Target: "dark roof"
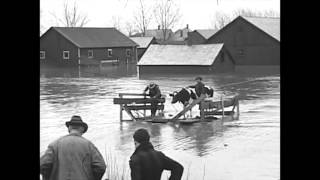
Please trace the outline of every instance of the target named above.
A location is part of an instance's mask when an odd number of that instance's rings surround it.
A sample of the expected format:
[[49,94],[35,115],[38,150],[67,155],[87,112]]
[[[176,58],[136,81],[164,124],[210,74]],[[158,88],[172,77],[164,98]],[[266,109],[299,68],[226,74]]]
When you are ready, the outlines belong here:
[[137,43],[139,45],[138,48],[147,48],[151,42],[154,38],[155,37],[130,37],[130,39]]
[[138,63],[137,65],[192,65],[205,66],[212,65],[217,56],[221,50],[224,44],[202,44],[200,45],[194,45],[190,46],[186,45],[150,45],[149,47]]
[[268,34],[279,41],[280,41],[280,18],[256,17],[244,17],[243,15],[243,18],[260,29]]
[[114,47],[124,47],[137,46],[137,44],[129,38],[114,28],[103,28],[71,27],[51,27],[77,46],[81,48],[93,48]]
[[196,31],[202,36],[206,39],[210,38],[210,37],[218,31],[217,29],[196,29],[195,31],[194,29],[194,33]]
[[208,39],[208,41],[214,37],[215,37],[229,27],[235,22],[239,20],[243,20],[254,27],[258,29],[264,33],[268,35],[275,40],[280,42],[280,18],[261,17],[247,17],[239,16],[233,20],[221,29],[219,30]]

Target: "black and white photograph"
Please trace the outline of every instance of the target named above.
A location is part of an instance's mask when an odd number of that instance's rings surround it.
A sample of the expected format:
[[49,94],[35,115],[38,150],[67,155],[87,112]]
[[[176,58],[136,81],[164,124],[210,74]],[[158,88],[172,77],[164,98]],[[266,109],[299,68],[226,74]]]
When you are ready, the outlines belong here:
[[40,0],[39,19],[40,56],[39,61],[40,74],[39,145],[40,180],[280,180],[280,6],[280,0]]

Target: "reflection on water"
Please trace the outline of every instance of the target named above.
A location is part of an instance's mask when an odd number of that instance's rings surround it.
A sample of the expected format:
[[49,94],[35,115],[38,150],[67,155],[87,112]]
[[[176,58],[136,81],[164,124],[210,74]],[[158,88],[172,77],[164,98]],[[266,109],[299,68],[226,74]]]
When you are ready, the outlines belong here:
[[[205,174],[204,179],[219,179],[223,180],[236,179],[279,179],[280,175],[280,99],[280,75],[260,74],[223,74],[203,75],[205,85],[212,86],[215,90],[215,96],[239,94],[240,100],[240,120],[228,122],[218,121],[197,123],[192,125],[181,125],[173,123],[161,124],[141,122],[119,122],[119,105],[113,105],[113,98],[117,97],[119,93],[140,93],[149,82],[153,81],[160,85],[162,93],[167,95],[164,112],[168,115],[175,115],[183,106],[178,104],[170,104],[171,99],[168,94],[183,87],[194,84],[194,77],[190,75],[151,75],[147,77],[137,77],[135,66],[115,66],[102,69],[89,68],[58,69],[42,69],[40,80],[40,150],[42,154],[50,142],[67,133],[64,122],[69,120],[72,115],[77,114],[82,116],[89,126],[88,132],[83,136],[93,141],[104,156],[111,151],[117,158],[119,163],[126,163],[119,167],[128,168],[128,160],[134,149],[132,134],[137,128],[147,128],[151,135],[151,140],[157,150],[161,150],[167,155],[181,162],[186,169],[182,179],[198,179]],[[197,115],[199,108],[195,107],[192,114]],[[167,179],[165,173],[162,178]],[[125,120],[130,118],[125,115]],[[125,176],[129,177],[129,173]]]

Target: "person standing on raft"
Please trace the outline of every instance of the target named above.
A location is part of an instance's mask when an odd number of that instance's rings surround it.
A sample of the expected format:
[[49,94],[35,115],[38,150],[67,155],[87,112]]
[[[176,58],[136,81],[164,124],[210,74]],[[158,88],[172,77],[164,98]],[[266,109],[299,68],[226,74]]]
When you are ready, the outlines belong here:
[[[161,97],[161,93],[160,89],[158,85],[152,82],[144,89],[143,94],[146,94],[146,91],[149,91],[150,98],[157,99]],[[151,117],[153,118],[155,115],[157,110],[157,106],[158,102],[157,101],[153,101],[151,104]]]

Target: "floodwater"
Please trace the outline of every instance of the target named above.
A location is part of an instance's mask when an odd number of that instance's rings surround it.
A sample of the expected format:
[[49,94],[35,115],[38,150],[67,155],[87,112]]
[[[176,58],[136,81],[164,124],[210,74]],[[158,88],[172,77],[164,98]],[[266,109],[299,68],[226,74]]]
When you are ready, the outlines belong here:
[[[130,157],[134,150],[134,145],[132,136],[134,131],[139,128],[147,128],[151,135],[151,140],[156,149],[161,151],[181,163],[184,167],[183,180],[195,180],[200,179],[213,180],[280,180],[280,75],[271,73],[247,74],[231,73],[225,74],[203,75],[204,83],[216,89],[214,96],[219,98],[222,94],[229,95],[239,94],[240,100],[240,120],[225,122],[218,120],[211,122],[203,122],[190,125],[181,125],[172,123],[162,124],[126,121],[120,123],[119,116],[119,105],[113,105],[113,98],[118,97],[118,93],[141,93],[147,84],[152,81],[160,85],[162,93],[167,95],[164,112],[168,116],[174,115],[182,109],[182,105],[170,103],[169,93],[194,83],[194,75],[154,75],[146,77],[137,77],[135,67],[108,67],[102,71],[88,69],[40,70],[40,152],[43,153],[50,142],[66,134],[65,121],[69,121],[72,115],[80,115],[89,126],[88,132],[83,136],[92,141],[107,160],[108,167],[104,178],[119,179],[121,175],[130,180],[130,169],[128,163]],[[168,179],[170,173],[164,172],[161,179]],[[195,107],[193,111],[193,116],[197,115],[199,109]],[[115,171],[119,172],[118,177],[113,176]],[[125,114],[124,119],[130,119]]]

